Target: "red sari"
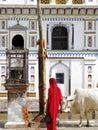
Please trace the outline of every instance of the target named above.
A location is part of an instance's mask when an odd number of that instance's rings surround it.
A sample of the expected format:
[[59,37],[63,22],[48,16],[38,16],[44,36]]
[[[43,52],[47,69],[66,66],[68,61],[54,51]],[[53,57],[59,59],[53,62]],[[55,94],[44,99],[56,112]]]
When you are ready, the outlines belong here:
[[53,122],[47,123],[47,130],[56,130],[56,119],[58,115],[59,107],[61,102],[62,96],[60,88],[58,87],[55,79],[54,78],[50,78],[49,83],[50,83],[50,87],[48,91],[48,113],[50,114],[52,121]]

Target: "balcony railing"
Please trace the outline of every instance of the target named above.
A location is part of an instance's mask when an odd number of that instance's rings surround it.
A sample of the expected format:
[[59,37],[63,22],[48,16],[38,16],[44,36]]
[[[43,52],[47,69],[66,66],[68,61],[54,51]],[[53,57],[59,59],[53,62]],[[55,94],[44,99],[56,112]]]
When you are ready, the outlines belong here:
[[16,84],[14,85],[21,84],[21,85],[24,84],[28,84],[28,80],[23,79],[19,80],[21,79],[15,79],[11,78],[13,79],[8,79],[6,80],[6,84]]

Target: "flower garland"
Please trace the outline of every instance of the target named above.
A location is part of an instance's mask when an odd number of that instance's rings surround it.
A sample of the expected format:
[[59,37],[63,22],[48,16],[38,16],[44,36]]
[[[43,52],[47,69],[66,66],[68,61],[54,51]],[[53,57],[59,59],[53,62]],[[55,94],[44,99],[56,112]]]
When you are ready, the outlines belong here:
[[[45,39],[42,39],[42,44],[44,49],[46,45],[46,43]],[[40,39],[35,43],[38,45],[40,45],[41,44],[41,40]]]
[[23,116],[25,124],[28,125],[28,107],[27,106],[23,106]]

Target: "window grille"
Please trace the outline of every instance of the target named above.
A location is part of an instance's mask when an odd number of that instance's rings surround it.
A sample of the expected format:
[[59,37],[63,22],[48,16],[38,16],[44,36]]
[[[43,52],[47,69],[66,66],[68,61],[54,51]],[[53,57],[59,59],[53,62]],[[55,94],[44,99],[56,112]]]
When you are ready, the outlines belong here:
[[50,2],[50,0],[41,0],[41,4],[49,4]]
[[83,3],[82,0],[72,0],[72,4],[82,4]]
[[62,84],[64,84],[64,73],[56,73],[56,79],[57,83]]
[[66,4],[66,0],[56,0],[56,4]]

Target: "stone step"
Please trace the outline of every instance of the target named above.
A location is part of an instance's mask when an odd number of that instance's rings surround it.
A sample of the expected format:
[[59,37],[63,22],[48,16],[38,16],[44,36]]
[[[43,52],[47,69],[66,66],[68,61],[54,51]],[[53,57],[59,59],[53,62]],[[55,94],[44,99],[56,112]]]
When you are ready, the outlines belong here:
[[[69,119],[71,120],[59,120],[57,125],[60,127],[65,126],[78,126],[78,125],[80,121],[81,120],[73,120]],[[90,126],[95,126],[95,120],[90,120],[89,123],[90,121]],[[82,123],[85,127],[87,123],[87,121],[85,120],[83,120]]]

